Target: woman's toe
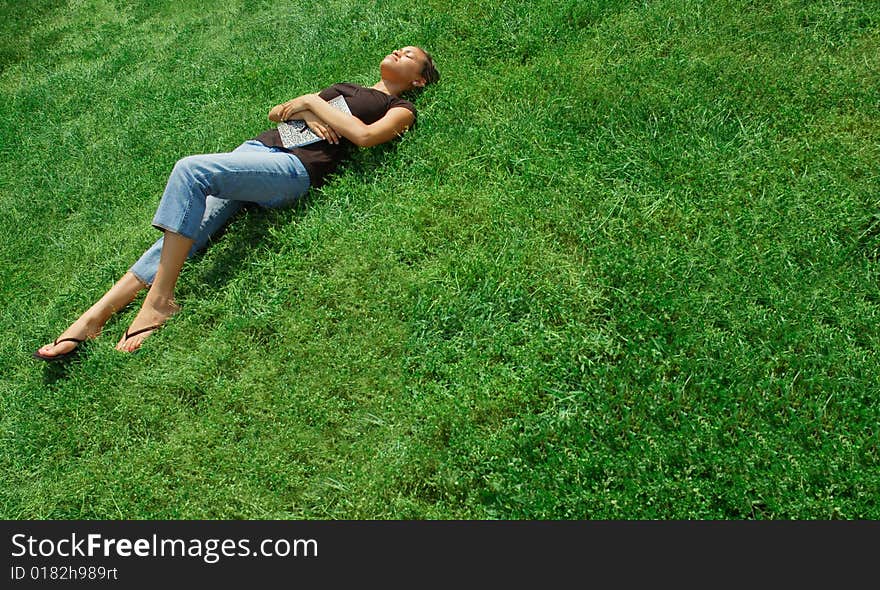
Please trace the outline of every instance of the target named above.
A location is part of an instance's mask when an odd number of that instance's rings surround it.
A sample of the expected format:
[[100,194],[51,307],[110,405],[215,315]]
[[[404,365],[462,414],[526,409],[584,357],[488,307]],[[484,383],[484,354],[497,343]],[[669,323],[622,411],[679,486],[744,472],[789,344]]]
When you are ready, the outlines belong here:
[[46,344],[41,350],[47,354],[51,356],[56,356],[61,353],[58,350],[59,345],[53,344]]

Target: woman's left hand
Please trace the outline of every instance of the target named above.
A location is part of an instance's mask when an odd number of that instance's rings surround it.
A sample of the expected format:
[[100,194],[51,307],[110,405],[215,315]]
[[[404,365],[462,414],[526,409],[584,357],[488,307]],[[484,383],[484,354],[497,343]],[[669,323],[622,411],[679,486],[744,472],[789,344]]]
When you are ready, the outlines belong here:
[[339,136],[335,130],[321,119],[315,115],[310,111],[305,111],[297,114],[297,117],[302,118],[310,129],[321,138],[332,144],[339,144]]

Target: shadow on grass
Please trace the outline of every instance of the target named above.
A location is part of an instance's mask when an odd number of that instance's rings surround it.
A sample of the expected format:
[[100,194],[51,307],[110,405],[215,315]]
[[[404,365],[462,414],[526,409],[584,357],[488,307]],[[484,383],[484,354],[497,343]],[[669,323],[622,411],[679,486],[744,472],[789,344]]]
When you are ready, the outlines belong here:
[[49,386],[53,385],[57,382],[67,378],[72,368],[81,363],[84,358],[89,354],[89,348],[88,343],[78,345],[82,348],[76,352],[77,353],[65,359],[56,361],[45,361],[34,359],[33,362],[43,364],[43,384]]
[[[181,294],[200,296],[208,292],[223,288],[238,271],[247,254],[267,240],[273,229],[291,223],[296,223],[307,214],[315,200],[320,198],[322,193],[315,189],[311,189],[290,207],[279,209],[267,209],[254,204],[246,206],[209,240],[205,248],[195,254],[191,260],[197,263],[219,240],[223,240],[224,246],[211,254],[211,263],[190,269],[186,281],[180,284]],[[335,174],[367,179],[378,170],[386,159],[393,156],[397,149],[397,141],[355,153],[351,159],[341,165]],[[228,231],[234,227],[235,231]]]
[[26,2],[18,2],[6,1],[0,2],[0,73],[5,71],[7,67],[26,59],[31,55],[37,55],[46,49],[60,43],[63,39],[63,34],[56,31],[44,32],[32,37],[31,32],[34,27],[50,20],[53,12],[64,7],[67,3],[63,0],[30,0]]
[[[184,268],[177,287],[178,295],[184,299],[188,296],[203,297],[212,292],[223,289],[240,270],[249,253],[267,240],[274,229],[298,221],[307,215],[313,204],[322,194],[319,190],[311,189],[291,206],[281,209],[267,209],[255,204],[248,205],[231,218],[227,224],[215,233],[203,249],[195,253]],[[338,174],[353,174],[357,178],[368,179],[388,155],[396,150],[396,144],[392,143],[357,154],[339,169]],[[73,367],[79,364],[88,356],[90,343],[80,344],[81,350],[68,359],[49,362],[34,360],[44,365],[43,383],[48,386],[66,378]],[[135,310],[139,310],[145,290],[125,309],[113,315],[104,326],[103,332],[112,331],[116,322],[127,326],[133,319]],[[254,335],[264,339],[269,338],[265,329]],[[210,261],[201,265],[203,257],[210,251]],[[223,247],[211,249],[222,239]]]
[[[44,363],[43,376],[43,385],[52,385],[59,381],[68,377],[69,369],[72,362],[62,361],[50,362]],[[43,361],[34,361],[38,363]]]
[[[248,253],[256,249],[269,238],[273,229],[290,223],[296,223],[308,212],[310,201],[316,197],[310,190],[293,207],[282,209],[267,209],[254,205],[246,206],[209,240],[206,246],[192,257],[191,263],[200,263],[210,250],[210,264],[194,264],[186,270],[186,277],[178,286],[182,296],[193,295],[197,297],[222,288],[240,271],[242,262],[247,258]],[[211,249],[223,240],[223,247]]]

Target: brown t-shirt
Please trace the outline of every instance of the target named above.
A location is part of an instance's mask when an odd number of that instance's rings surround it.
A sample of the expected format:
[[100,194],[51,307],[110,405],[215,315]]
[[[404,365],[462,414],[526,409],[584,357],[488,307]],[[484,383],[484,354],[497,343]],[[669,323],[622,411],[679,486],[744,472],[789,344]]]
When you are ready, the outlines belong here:
[[[290,149],[284,148],[276,126],[254,138],[269,147],[277,147],[294,154],[300,159],[308,171],[311,187],[321,186],[327,177],[351,151],[355,145],[341,136],[339,144],[331,144],[324,140],[304,146]],[[328,101],[342,94],[352,114],[366,124],[371,124],[382,118],[391,108],[400,107],[407,108],[416,116],[415,107],[410,101],[386,94],[378,90],[350,83],[339,83],[324,89],[318,94],[321,98]]]

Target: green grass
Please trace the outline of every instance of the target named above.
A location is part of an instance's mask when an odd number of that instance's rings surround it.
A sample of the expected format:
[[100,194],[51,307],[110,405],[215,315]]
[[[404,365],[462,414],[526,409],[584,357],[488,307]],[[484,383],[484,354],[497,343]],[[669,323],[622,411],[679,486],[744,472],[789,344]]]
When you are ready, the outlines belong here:
[[[880,3],[851,0],[735,0],[423,2],[68,1],[0,3],[0,151],[0,516],[9,519],[374,519],[875,519],[880,517],[880,402],[880,118]],[[188,154],[229,150],[268,127],[266,112],[276,103],[342,80],[372,85],[382,54],[405,43],[431,49],[444,79],[417,99],[421,125],[396,145],[365,151],[295,210],[244,212],[205,253],[186,264],[177,291],[184,310],[131,357],[112,350],[137,308],[126,309],[105,326],[104,334],[66,367],[45,366],[28,358],[102,294],[158,235],[148,224],[174,161]]]

